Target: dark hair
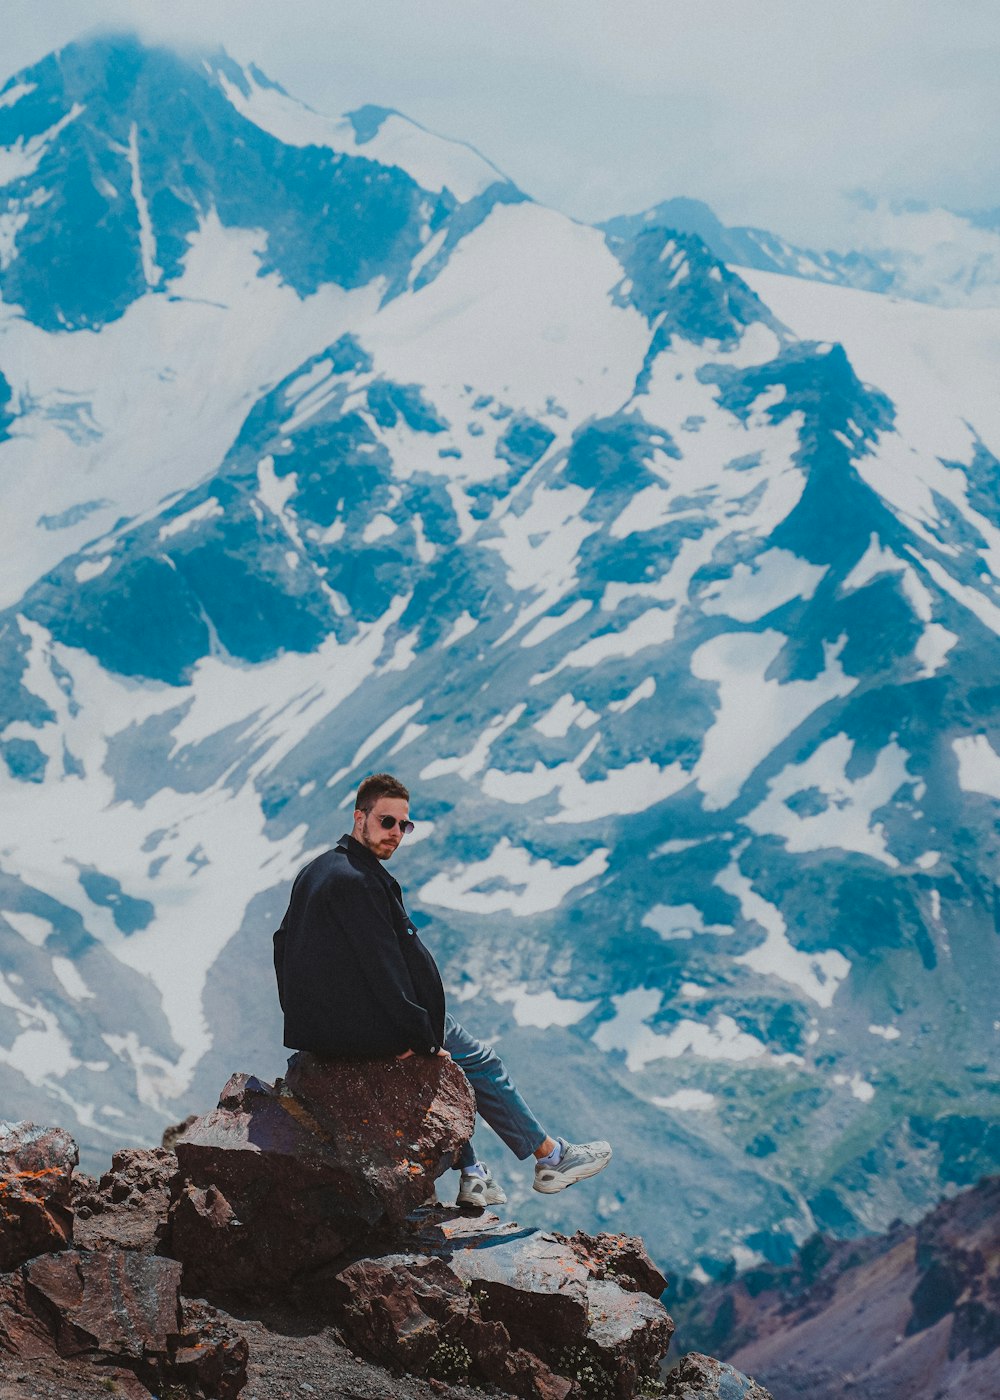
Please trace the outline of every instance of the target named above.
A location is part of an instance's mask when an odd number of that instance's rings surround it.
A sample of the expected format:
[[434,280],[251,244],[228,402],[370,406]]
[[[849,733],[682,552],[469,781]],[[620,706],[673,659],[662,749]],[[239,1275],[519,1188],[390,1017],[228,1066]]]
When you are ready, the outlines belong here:
[[392,775],[383,772],[369,776],[359,785],[354,810],[370,811],[381,797],[397,798],[409,801],[410,794],[406,787]]

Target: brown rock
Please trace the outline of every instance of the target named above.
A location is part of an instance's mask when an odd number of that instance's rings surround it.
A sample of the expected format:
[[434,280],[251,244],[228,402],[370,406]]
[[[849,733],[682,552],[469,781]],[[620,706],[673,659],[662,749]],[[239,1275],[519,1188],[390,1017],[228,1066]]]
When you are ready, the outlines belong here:
[[597,1360],[613,1381],[615,1395],[625,1400],[634,1395],[642,1379],[656,1374],[660,1360],[666,1355],[674,1329],[673,1321],[659,1302],[644,1293],[626,1290],[617,1280],[590,1279],[587,1287],[589,1324],[584,1348]]
[[224,1088],[218,1109],[196,1121],[176,1142],[178,1173],[172,1187],[168,1252],[184,1263],[187,1292],[264,1295],[287,1288],[335,1262],[364,1238],[397,1224],[432,1192],[434,1182],[472,1132],[475,1103],[466,1079],[450,1061],[415,1056],[406,1060],[321,1062],[309,1055],[293,1056],[287,1080],[271,1086],[245,1075],[235,1075]]
[[177,1168],[176,1156],[163,1149],[126,1149],[113,1154],[111,1168],[96,1182],[90,1178],[74,1177],[73,1204],[76,1218],[75,1241],[84,1249],[120,1248],[150,1253],[155,1252],[163,1234],[170,1201],[169,1187]]
[[144,1393],[173,1385],[196,1386],[202,1395],[232,1400],[246,1382],[247,1342],[229,1331],[206,1304],[192,1303],[183,1308],[180,1293],[181,1266],[176,1261],[124,1250],[86,1252],[69,1250],[33,1259],[13,1273],[0,1277],[0,1350],[24,1363],[51,1357],[95,1363],[103,1377],[112,1373],[107,1368],[127,1367]]
[[246,1383],[249,1348],[245,1337],[234,1334],[220,1319],[213,1308],[201,1301],[185,1301],[183,1305],[183,1330],[172,1350],[169,1373],[178,1383],[197,1388],[204,1394],[222,1400],[234,1400]]
[[163,1132],[161,1138],[161,1146],[168,1151],[173,1152],[176,1142],[192,1125],[197,1119],[198,1115],[191,1113],[181,1122],[168,1126]]
[[376,1360],[442,1381],[486,1380],[529,1400],[565,1400],[572,1388],[568,1380],[555,1374],[540,1358],[512,1344],[509,1333],[501,1324],[483,1319],[477,1301],[443,1260],[415,1255],[400,1255],[356,1262],[338,1275],[343,1328],[351,1343]]
[[668,1280],[657,1268],[649,1256],[641,1239],[625,1235],[605,1233],[595,1236],[578,1231],[571,1238],[557,1234],[556,1238],[566,1243],[595,1278],[613,1278],[625,1291],[642,1291],[658,1299],[668,1287]]
[[690,1352],[676,1369],[669,1374],[663,1400],[772,1400],[770,1393],[752,1379],[728,1364],[698,1353]]
[[[435,1348],[459,1343],[466,1351],[471,1375],[525,1396],[562,1396],[576,1384],[578,1394],[600,1393],[629,1400],[644,1379],[654,1376],[669,1344],[674,1325],[658,1300],[605,1275],[597,1244],[587,1251],[559,1236],[504,1223],[492,1212],[474,1218],[441,1207],[416,1211],[406,1223],[412,1252],[361,1261],[340,1273],[346,1329],[354,1342],[372,1354],[419,1372],[433,1369]],[[646,1261],[642,1267],[653,1270],[637,1240],[618,1253]],[[609,1258],[617,1237],[607,1237]]]
[[170,1338],[180,1333],[180,1266],[175,1261],[123,1251],[86,1253],[74,1250],[35,1259],[23,1267],[26,1297],[35,1314],[47,1319],[58,1353],[64,1357],[93,1352],[111,1358],[153,1362],[167,1359]]
[[73,1240],[73,1216],[70,1204],[72,1174],[79,1157],[75,1142],[62,1129],[42,1127],[30,1122],[0,1122],[0,1271],[8,1271],[34,1256],[66,1248]]
[[544,1356],[554,1349],[582,1340],[588,1332],[588,1272],[571,1250],[552,1235],[531,1229],[499,1237],[486,1248],[479,1246],[455,1248],[448,1256],[449,1267],[475,1294],[484,1318],[502,1322],[516,1342]]

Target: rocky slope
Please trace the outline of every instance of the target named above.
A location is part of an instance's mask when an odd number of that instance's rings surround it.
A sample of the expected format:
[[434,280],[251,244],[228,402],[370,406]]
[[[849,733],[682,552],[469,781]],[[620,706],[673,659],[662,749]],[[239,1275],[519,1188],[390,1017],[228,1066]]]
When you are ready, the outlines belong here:
[[396,768],[412,787],[418,828],[394,864],[462,1019],[500,1047],[531,1102],[554,1132],[614,1140],[617,1163],[596,1189],[540,1216],[524,1172],[504,1159],[501,1174],[522,1220],[593,1232],[635,1219],[657,1254],[709,1275],[730,1259],[786,1261],[817,1228],[846,1237],[889,1226],[994,1168],[1000,723],[1000,509],[997,492],[996,313],[949,311],[764,272],[741,278],[694,235],[648,226],[613,242],[529,201],[482,157],[381,109],[329,121],[221,54],[182,58],[120,36],[68,46],[0,90],[0,772],[0,1073],[7,1116],[67,1122],[92,1171],[121,1143],[157,1143],[166,1124],[209,1107],[233,1063],[283,1069],[269,945],[296,867],[340,835],[358,779],[378,767]]
[[996,1392],[997,1349],[1000,1345],[1000,1178],[992,1177],[946,1201],[914,1227],[898,1223],[885,1235],[845,1242],[818,1235],[807,1243],[788,1267],[763,1266],[688,1296],[677,1308],[684,1344],[707,1347],[757,1374],[780,1397],[810,1396],[810,1400],[839,1400],[862,1395],[868,1400],[895,1400],[901,1396],[942,1400],[986,1400]]
[[359,1373],[346,1352],[425,1379],[432,1393],[467,1395],[466,1381],[535,1400],[628,1400],[640,1393],[685,1400],[768,1400],[766,1392],[725,1364],[693,1353],[664,1384],[659,1372],[674,1326],[658,1298],[667,1285],[638,1240],[622,1236],[567,1236],[520,1228],[489,1213],[445,1209],[427,1197],[473,1127],[474,1103],[467,1081],[450,1062],[420,1060],[325,1065],[299,1056],[284,1082],[271,1086],[244,1074],[232,1077],[214,1112],[185,1126],[174,1150],[122,1150],[100,1181],[74,1175],[77,1147],[61,1130],[0,1122],[0,1397],[75,1396],[96,1388],[137,1400],[150,1395],[233,1400],[242,1393],[274,1396],[291,1380],[297,1393],[324,1396],[423,1395],[426,1389],[367,1366]]

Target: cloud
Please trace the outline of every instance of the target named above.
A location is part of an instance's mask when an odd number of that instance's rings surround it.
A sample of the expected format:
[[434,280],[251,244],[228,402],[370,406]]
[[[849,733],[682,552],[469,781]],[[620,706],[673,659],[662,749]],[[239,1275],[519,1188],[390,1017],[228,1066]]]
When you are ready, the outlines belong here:
[[5,50],[13,70],[97,22],[137,28],[149,39],[227,47],[241,59],[253,59],[297,96],[330,113],[371,101],[398,107],[426,125],[474,143],[535,197],[580,217],[595,220],[681,194],[706,199],[728,223],[758,223],[809,243],[833,242],[850,220],[841,192],[864,187],[883,199],[914,199],[961,208],[993,205],[1000,182],[1000,150],[993,141],[1000,23],[992,0],[878,0],[842,0],[835,6],[816,0],[604,0],[508,0],[503,6],[476,0],[266,0],[66,0],[7,0]]

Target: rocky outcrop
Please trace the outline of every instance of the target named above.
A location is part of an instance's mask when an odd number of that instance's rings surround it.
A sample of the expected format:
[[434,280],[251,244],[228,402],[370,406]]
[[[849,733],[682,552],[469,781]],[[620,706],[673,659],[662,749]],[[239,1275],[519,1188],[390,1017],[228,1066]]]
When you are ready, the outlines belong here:
[[842,1242],[815,1235],[787,1266],[763,1265],[731,1280],[709,1286],[681,1304],[681,1334],[687,1343],[705,1347],[751,1371],[783,1397],[816,1400],[847,1400],[862,1393],[870,1400],[983,1400],[996,1394],[996,1363],[1000,1339],[1000,1177],[991,1177],[941,1205],[915,1227],[897,1223],[887,1234]]
[[[433,1185],[472,1131],[475,1106],[466,1080],[450,1061],[421,1059],[331,1064],[297,1055],[286,1078],[271,1086],[244,1074],[230,1079],[215,1110],[188,1123],[169,1149],[123,1149],[100,1180],[72,1176],[77,1150],[65,1134],[28,1125],[2,1125],[7,1272],[0,1273],[0,1359],[62,1383],[45,1391],[55,1398],[110,1388],[131,1400],[164,1395],[235,1400],[253,1364],[247,1337],[266,1354],[280,1328],[321,1337],[328,1357],[331,1325],[359,1357],[420,1378],[438,1392],[467,1396],[481,1383],[530,1400],[630,1400],[642,1390],[663,1393],[658,1377],[674,1326],[659,1298],[667,1283],[638,1240],[624,1235],[562,1235],[437,1205]],[[730,1368],[700,1357],[674,1375],[676,1400],[766,1400],[764,1392]],[[269,1394],[268,1366],[258,1360],[255,1390]],[[0,1381],[2,1400],[23,1400],[35,1392],[6,1388]],[[234,1298],[240,1305],[242,1324],[222,1310]]]
[[77,1144],[61,1129],[41,1127],[31,1122],[0,1123],[0,1271],[9,1270],[35,1255],[68,1247],[73,1237],[73,1216],[70,1206],[73,1170],[78,1160]]
[[174,1261],[124,1250],[87,1252],[68,1250],[31,1259],[17,1270],[0,1277],[0,1352],[10,1359],[36,1360],[47,1355],[123,1372],[144,1387],[134,1393],[143,1394],[176,1384],[222,1400],[237,1396],[246,1379],[247,1345],[221,1324],[210,1308],[183,1306],[180,1293],[180,1266]]
[[109,1170],[96,1182],[87,1177],[74,1179],[73,1202],[76,1242],[87,1249],[116,1248],[155,1252],[165,1231],[170,1198],[170,1185],[177,1173],[177,1158],[171,1151],[160,1149],[125,1149],[115,1153]]
[[670,1375],[661,1400],[772,1400],[770,1393],[752,1379],[728,1364],[692,1351]]
[[355,1243],[397,1225],[433,1192],[433,1183],[472,1134],[475,1108],[468,1082],[451,1061],[414,1056],[404,1060],[323,1062],[302,1053],[291,1058],[287,1079],[272,1086],[247,1075],[235,1075],[225,1087],[217,1109],[194,1122],[174,1143],[179,1170],[172,1185],[169,1251],[185,1265],[185,1285],[190,1291],[255,1296],[281,1291],[338,1262]]
[[[565,1238],[554,1233],[520,1229],[492,1214],[473,1220],[445,1207],[417,1212],[407,1221],[411,1251],[356,1261],[337,1276],[344,1329],[355,1343],[380,1359],[418,1370],[447,1369],[455,1375],[492,1383],[522,1396],[569,1396],[584,1376],[603,1393],[625,1399],[656,1374],[674,1327],[658,1297],[666,1284],[638,1241],[619,1236]],[[608,1260],[617,1258],[623,1270],[617,1280],[606,1273]]]

